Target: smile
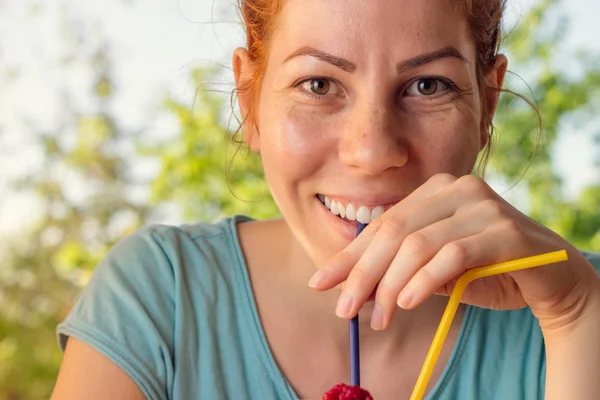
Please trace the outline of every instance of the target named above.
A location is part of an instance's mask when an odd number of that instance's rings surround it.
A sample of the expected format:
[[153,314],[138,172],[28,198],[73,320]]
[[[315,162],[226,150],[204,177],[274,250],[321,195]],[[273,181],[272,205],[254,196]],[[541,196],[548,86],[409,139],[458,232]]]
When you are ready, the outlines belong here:
[[384,213],[387,208],[391,207],[391,205],[380,205],[370,206],[355,204],[342,200],[332,200],[327,196],[322,194],[318,194],[318,198],[321,202],[332,214],[348,221],[357,221],[364,224],[368,224],[373,220]]

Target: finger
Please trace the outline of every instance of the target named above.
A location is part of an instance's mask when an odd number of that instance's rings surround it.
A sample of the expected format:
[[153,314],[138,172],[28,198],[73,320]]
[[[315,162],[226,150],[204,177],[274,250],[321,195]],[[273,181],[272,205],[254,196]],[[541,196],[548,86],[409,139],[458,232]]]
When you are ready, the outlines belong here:
[[[400,215],[404,213],[409,209],[419,205],[423,200],[435,195],[456,181],[456,178],[448,174],[440,174],[429,179],[426,183],[415,190],[408,196],[385,213],[370,223],[356,239],[351,242],[346,248],[337,254],[331,259],[318,271],[313,276],[309,282],[309,286],[318,290],[326,290],[331,289],[345,280],[373,240],[379,230],[384,223],[391,215]],[[388,224],[393,224],[396,222],[388,222]]]
[[507,249],[518,246],[513,237],[502,235],[498,229],[493,229],[475,235],[450,242],[443,246],[437,254],[422,268],[414,275],[403,289],[398,297],[398,305],[405,309],[413,309],[445,285],[457,278],[468,269],[480,266],[496,263],[507,259]]
[[[453,215],[456,205],[449,202],[439,203],[434,207],[429,207],[434,203],[434,198],[430,197],[422,201],[419,206],[404,215],[392,215],[384,219],[382,224],[368,247],[348,275],[335,313],[342,318],[349,318],[355,315],[366,301],[376,286],[385,275],[406,237],[417,231]],[[395,302],[398,292],[390,301]]]
[[[389,325],[396,309],[398,296],[402,290],[416,273],[434,257],[442,248],[445,244],[477,234],[488,229],[503,216],[485,202],[480,202],[478,206],[471,208],[470,212],[464,212],[436,222],[410,234],[403,241],[398,252],[393,259],[387,271],[379,283],[375,300],[378,311],[372,325],[374,329],[384,329]],[[448,200],[444,198],[438,199],[446,203],[460,202],[460,200]]]

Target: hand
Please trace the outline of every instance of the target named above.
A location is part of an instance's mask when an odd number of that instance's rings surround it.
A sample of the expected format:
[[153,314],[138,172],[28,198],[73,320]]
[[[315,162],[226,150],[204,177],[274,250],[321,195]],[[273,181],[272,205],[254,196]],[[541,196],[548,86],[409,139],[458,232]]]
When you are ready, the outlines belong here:
[[433,177],[407,197],[377,218],[349,245],[324,265],[308,283],[317,290],[329,290],[344,281],[336,312],[339,317],[352,319],[375,290],[375,303],[371,323],[373,329],[384,329],[389,325],[397,305],[405,309],[413,309],[433,294],[449,295],[457,279],[467,269],[563,249],[567,250],[569,261],[476,280],[468,286],[463,296],[463,302],[481,307],[495,309],[516,309],[529,305],[540,322],[549,326],[567,323],[576,316],[578,307],[589,292],[600,290],[600,279],[585,258],[571,245],[555,233],[519,212],[496,193],[481,179],[472,175],[456,178],[447,174],[441,174]]

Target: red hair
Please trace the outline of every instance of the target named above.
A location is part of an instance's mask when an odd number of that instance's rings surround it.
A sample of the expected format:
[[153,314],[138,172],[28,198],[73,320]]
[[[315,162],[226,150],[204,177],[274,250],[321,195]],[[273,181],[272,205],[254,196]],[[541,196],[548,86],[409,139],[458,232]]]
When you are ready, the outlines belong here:
[[244,23],[246,32],[246,48],[249,54],[249,58],[254,63],[253,75],[246,81],[242,83],[239,89],[240,90],[249,92],[251,100],[248,105],[247,114],[242,116],[242,126],[248,122],[255,123],[256,119],[256,106],[264,73],[266,69],[268,58],[268,47],[277,22],[277,18],[283,6],[282,0],[239,0],[239,6]]

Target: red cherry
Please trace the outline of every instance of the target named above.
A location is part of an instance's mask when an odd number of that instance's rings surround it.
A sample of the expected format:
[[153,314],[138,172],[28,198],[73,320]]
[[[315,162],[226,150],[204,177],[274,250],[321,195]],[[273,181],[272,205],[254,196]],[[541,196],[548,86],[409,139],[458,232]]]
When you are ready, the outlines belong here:
[[343,383],[338,383],[331,389],[323,395],[322,400],[373,400],[373,399],[369,392],[363,389],[358,386],[350,386]]

